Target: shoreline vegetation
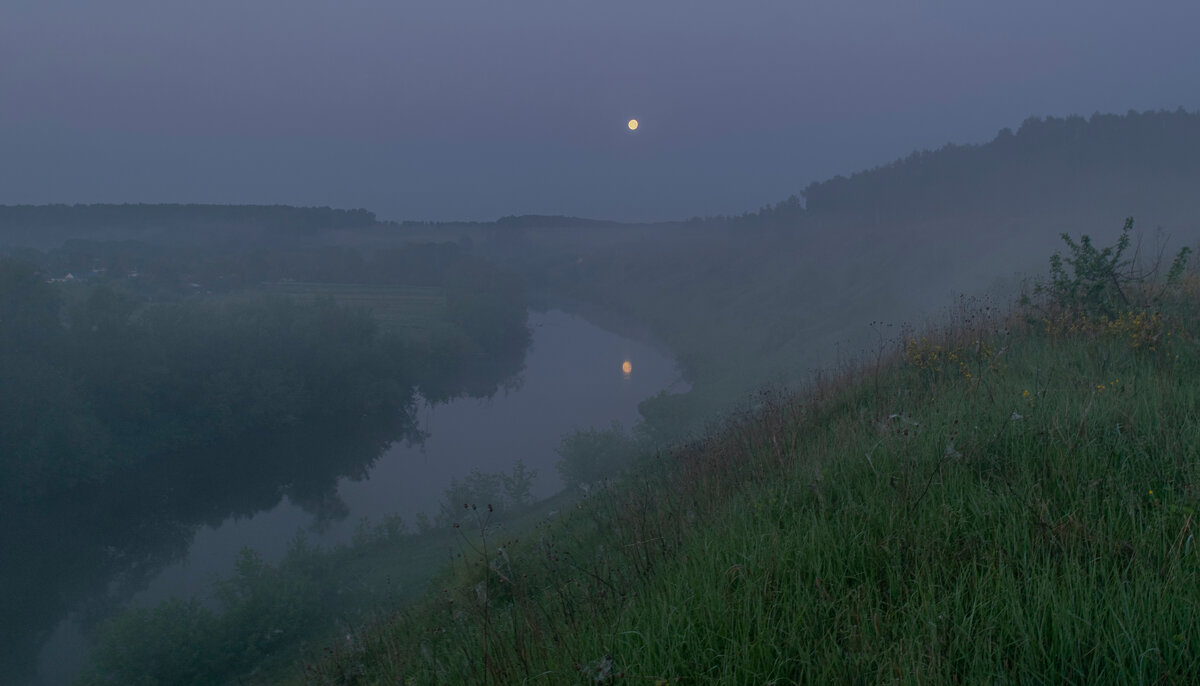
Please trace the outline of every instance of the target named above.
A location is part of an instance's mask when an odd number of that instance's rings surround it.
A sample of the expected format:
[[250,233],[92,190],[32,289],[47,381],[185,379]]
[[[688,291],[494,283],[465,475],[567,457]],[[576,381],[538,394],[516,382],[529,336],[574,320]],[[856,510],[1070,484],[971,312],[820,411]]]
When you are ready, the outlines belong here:
[[886,681],[1090,683],[1189,682],[1200,641],[1191,611],[1200,600],[1200,550],[1193,534],[1200,497],[1200,384],[1200,275],[1184,272],[1182,251],[1165,279],[1141,281],[1119,246],[1099,251],[1085,239],[1052,265],[1050,280],[1013,309],[964,299],[941,327],[892,340],[875,360],[815,380],[802,393],[763,393],[755,405],[700,441],[648,458],[635,476],[605,482],[562,514],[516,537],[474,507],[462,517],[463,552],[425,600],[327,647],[325,655],[292,676],[292,683],[833,683]]

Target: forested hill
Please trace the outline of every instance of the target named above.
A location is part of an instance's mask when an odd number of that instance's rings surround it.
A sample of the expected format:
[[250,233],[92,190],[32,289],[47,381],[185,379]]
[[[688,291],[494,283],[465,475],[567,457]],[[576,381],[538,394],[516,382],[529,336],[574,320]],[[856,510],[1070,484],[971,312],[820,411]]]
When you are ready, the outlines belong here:
[[65,237],[166,237],[183,240],[196,237],[211,238],[214,233],[233,232],[242,234],[306,236],[323,231],[372,227],[378,223],[375,213],[363,209],[345,210],[326,207],[297,207],[277,205],[145,204],[60,204],[56,205],[0,205],[0,245],[31,242],[52,243]]
[[1027,216],[1086,203],[1109,213],[1130,214],[1142,207],[1176,206],[1184,189],[1200,177],[1200,113],[1182,110],[1066,117],[1028,118],[1015,132],[1005,127],[988,143],[967,145],[948,144],[937,150],[923,150],[872,169],[809,184],[800,194],[777,204],[738,218],[743,224],[794,225],[809,220],[823,222],[832,219],[860,220],[868,224],[891,225],[955,215]]

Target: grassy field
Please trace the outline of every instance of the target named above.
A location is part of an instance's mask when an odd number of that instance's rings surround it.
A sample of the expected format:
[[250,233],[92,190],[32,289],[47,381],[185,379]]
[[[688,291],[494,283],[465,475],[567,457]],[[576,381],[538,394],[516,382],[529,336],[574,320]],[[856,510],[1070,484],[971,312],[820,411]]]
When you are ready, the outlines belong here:
[[1192,683],[1200,654],[1200,632],[1193,618],[1200,599],[1200,544],[1193,536],[1200,495],[1200,292],[1194,277],[1169,300],[1104,318],[1036,308],[1003,313],[963,304],[942,328],[895,339],[868,363],[819,379],[799,394],[762,394],[756,403],[703,440],[648,460],[636,476],[593,489],[585,500],[514,541],[491,528],[484,517],[462,522],[470,546],[425,601],[340,643],[306,667],[306,683]]
[[446,316],[446,295],[443,289],[434,287],[395,285],[347,284],[299,282],[292,281],[271,283],[264,286],[266,292],[273,295],[281,295],[304,301],[329,298],[340,305],[352,308],[363,308],[371,312],[384,328],[410,337],[420,337],[441,326]]

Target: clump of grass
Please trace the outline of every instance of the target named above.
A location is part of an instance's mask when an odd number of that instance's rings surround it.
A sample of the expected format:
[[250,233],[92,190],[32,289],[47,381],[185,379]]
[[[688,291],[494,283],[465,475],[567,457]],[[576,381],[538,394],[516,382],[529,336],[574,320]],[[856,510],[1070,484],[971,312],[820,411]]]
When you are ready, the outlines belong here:
[[1177,286],[1148,305],[1098,315],[1045,302],[1007,314],[988,308],[962,309],[960,325],[901,340],[869,365],[816,381],[801,394],[763,393],[751,409],[696,443],[646,461],[637,477],[608,485],[514,540],[477,525],[458,565],[438,582],[435,596],[307,667],[308,683],[821,683],[874,682],[1189,683],[1200,655],[1194,612],[1200,601],[1200,547],[1193,538],[1200,499],[1200,364],[1197,277],[1180,274]]

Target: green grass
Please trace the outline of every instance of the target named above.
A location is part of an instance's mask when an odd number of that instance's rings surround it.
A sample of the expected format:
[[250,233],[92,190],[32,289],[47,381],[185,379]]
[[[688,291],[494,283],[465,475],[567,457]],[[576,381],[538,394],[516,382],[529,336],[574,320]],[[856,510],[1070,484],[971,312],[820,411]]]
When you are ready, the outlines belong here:
[[[408,532],[397,517],[373,524],[362,519],[350,543],[327,548],[312,546],[300,530],[283,560],[268,564],[246,548],[234,574],[214,584],[215,603],[173,599],[151,608],[130,609],[104,622],[89,657],[91,663],[76,684],[207,684],[216,683],[267,684],[296,679],[308,647],[330,643],[346,645],[344,637],[413,605],[426,594],[430,580],[437,577],[457,556],[472,549],[455,529],[434,529],[420,534]],[[563,494],[517,510],[503,520],[492,520],[492,531],[531,530],[552,512],[569,505],[575,496]]]
[[1200,499],[1200,313],[1193,289],[1162,321],[1062,328],[964,311],[959,324],[890,350],[879,363],[846,370],[794,395],[764,393],[755,405],[703,440],[648,461],[639,475],[598,489],[576,506],[511,542],[484,521],[460,529],[471,545],[426,600],[336,646],[306,666],[307,683],[1190,683],[1199,660],[1200,546],[1193,536]]

